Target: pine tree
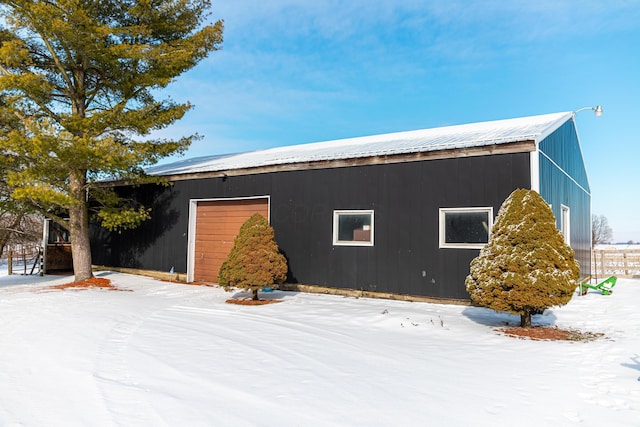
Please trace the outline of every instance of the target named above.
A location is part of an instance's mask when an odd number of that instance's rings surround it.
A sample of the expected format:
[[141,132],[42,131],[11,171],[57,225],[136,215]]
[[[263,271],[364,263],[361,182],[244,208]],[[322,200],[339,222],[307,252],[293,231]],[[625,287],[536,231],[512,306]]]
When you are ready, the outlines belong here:
[[569,302],[575,290],[580,272],[579,265],[570,246],[565,243],[562,233],[558,230],[552,210],[543,198],[536,191],[519,189],[514,191],[505,201],[501,207],[488,244],[481,251],[478,257],[471,262],[470,273],[466,279],[466,287],[474,303],[499,311],[504,311],[521,315],[521,327],[531,326],[531,315],[553,306],[563,305]]
[[150,134],[179,120],[192,105],[156,99],[158,93],[182,73],[192,68],[210,52],[218,49],[222,39],[222,21],[204,26],[210,0],[0,0],[0,23],[0,165],[2,178],[11,189],[13,198],[25,203],[67,228],[71,235],[75,278],[79,281],[92,277],[89,238],[89,206],[95,209],[96,220],[109,229],[132,228],[151,215],[148,209],[131,201],[123,200],[111,189],[96,183],[108,178],[134,183],[152,181],[141,172],[143,167],[156,163],[159,159],[184,152],[195,136],[188,136],[178,140],[153,139]]
[[235,287],[253,291],[253,300],[258,300],[258,291],[264,286],[271,286],[285,282],[287,273],[287,263],[285,257],[279,252],[273,229],[262,215],[255,213],[241,227],[239,233],[234,240],[234,245],[226,260],[222,265],[219,274],[219,284],[227,288]]

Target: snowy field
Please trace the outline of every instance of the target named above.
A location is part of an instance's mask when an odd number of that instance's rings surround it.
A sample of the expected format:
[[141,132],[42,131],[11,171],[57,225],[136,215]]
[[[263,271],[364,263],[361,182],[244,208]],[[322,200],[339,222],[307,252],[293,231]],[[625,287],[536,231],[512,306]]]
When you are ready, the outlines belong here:
[[265,295],[283,302],[259,307],[234,306],[223,302],[234,294],[215,288],[180,285],[116,273],[99,273],[127,292],[100,290],[47,290],[48,286],[70,282],[71,277],[4,276],[0,277],[0,426],[544,426],[639,426],[640,418],[640,280],[620,279],[611,297],[592,292],[534,318],[534,323],[604,333],[607,338],[589,342],[524,341],[498,334],[494,328],[517,323],[519,318],[479,308],[280,292]]

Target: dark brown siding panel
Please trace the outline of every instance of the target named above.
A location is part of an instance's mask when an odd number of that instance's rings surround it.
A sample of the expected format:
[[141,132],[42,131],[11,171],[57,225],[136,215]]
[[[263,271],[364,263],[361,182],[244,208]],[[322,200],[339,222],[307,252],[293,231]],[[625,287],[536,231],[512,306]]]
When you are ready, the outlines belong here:
[[188,223],[188,201],[183,198],[181,193],[172,186],[150,185],[140,187],[121,187],[117,190],[122,196],[136,200],[152,209],[152,218],[133,230],[124,230],[120,232],[109,232],[92,224],[91,229],[92,234],[91,238],[92,254],[94,264],[111,266],[154,270],[168,272],[173,266],[176,272],[186,272],[186,255]]
[[[152,219],[140,229],[120,234],[96,232],[94,242],[94,262],[99,264],[167,271],[174,265],[177,272],[186,272],[189,199],[270,195],[271,224],[274,228],[277,242],[289,262],[289,281],[306,284],[436,297],[468,298],[464,285],[470,262],[480,251],[465,249],[440,249],[438,245],[438,209],[444,207],[492,206],[496,215],[504,199],[516,188],[530,188],[529,153],[517,153],[475,157],[431,160],[406,163],[361,166],[345,168],[277,172],[253,175],[178,181],[168,188],[153,189],[150,185],[133,191],[153,200],[151,194],[155,192],[167,201],[155,204]],[[332,241],[333,211],[344,209],[374,209],[374,247],[333,246]]]

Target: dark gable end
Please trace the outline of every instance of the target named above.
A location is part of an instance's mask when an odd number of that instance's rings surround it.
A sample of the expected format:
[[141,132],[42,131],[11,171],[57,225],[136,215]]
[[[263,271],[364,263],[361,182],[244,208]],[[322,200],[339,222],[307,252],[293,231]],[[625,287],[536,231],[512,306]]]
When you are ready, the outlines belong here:
[[581,148],[578,138],[574,120],[568,120],[550,135],[542,140],[539,145],[539,150],[546,157],[553,162],[569,176],[588,193],[590,193],[590,188]]
[[583,158],[574,121],[569,120],[539,143],[540,181],[540,193],[551,206],[555,216],[558,228],[562,230],[568,217],[569,239],[571,245],[581,266],[581,276],[585,277],[591,275],[591,193]]

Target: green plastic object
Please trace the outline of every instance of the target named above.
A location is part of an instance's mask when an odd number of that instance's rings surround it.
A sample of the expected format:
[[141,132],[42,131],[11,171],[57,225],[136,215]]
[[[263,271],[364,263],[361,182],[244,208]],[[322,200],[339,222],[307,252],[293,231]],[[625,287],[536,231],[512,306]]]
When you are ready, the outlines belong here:
[[612,292],[617,280],[617,276],[612,276],[596,285],[590,285],[587,283],[581,283],[580,286],[581,291],[581,295],[585,295],[588,291],[588,289],[592,289],[600,292],[604,295],[611,295]]

